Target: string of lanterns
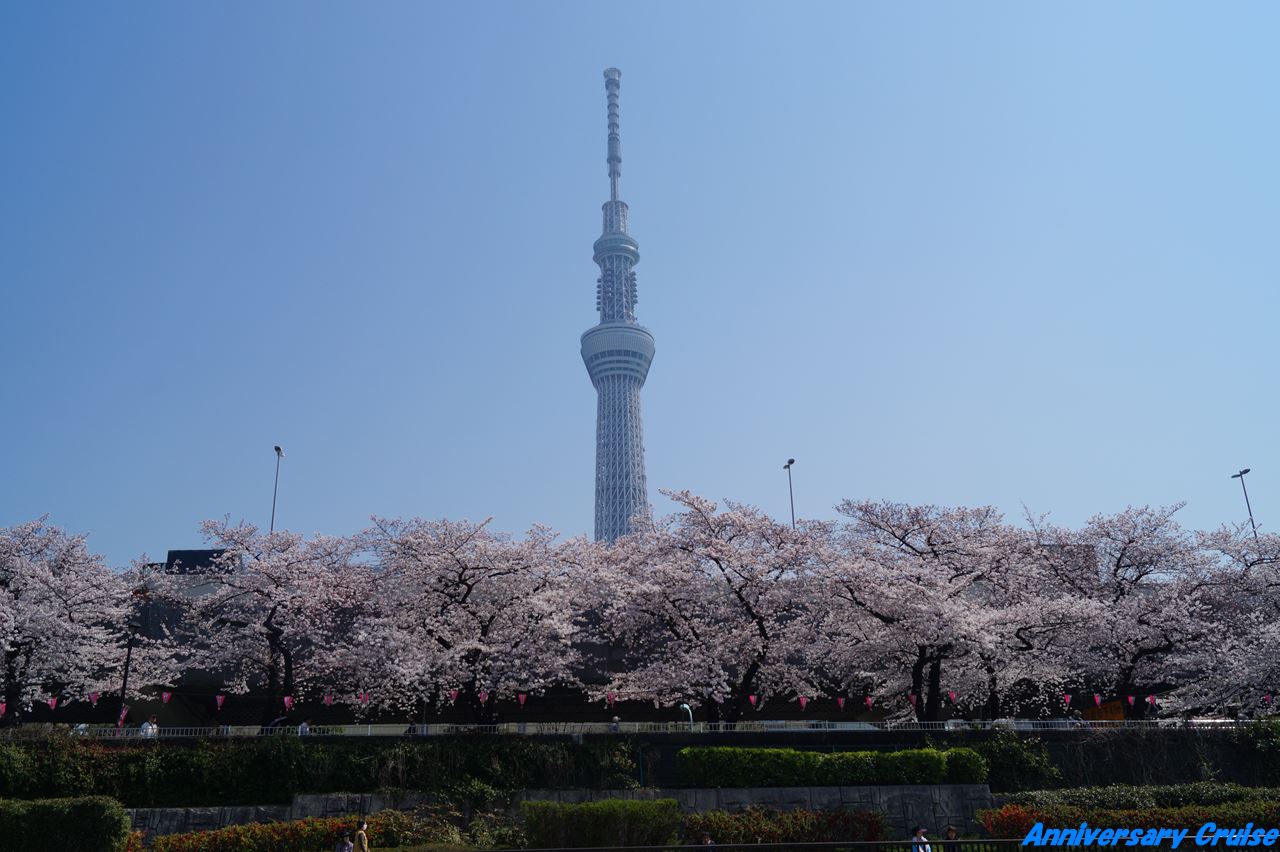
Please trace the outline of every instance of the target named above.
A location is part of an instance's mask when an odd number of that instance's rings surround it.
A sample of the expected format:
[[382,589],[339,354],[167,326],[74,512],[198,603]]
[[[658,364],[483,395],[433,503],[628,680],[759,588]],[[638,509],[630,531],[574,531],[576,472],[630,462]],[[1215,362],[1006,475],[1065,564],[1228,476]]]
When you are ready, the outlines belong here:
[[[363,689],[353,694],[355,701],[362,707],[368,707],[373,699],[371,693]],[[43,700],[52,712],[60,705],[66,707],[66,700],[56,695],[52,695]],[[619,693],[610,691],[605,693],[605,705],[612,709],[620,699]],[[758,711],[763,707],[762,696],[750,693],[747,697],[750,706]],[[334,705],[339,699],[331,690],[323,695],[322,702],[326,707]],[[283,709],[287,712],[292,710],[296,702],[294,695],[282,696]],[[806,710],[809,703],[814,699],[807,695],[799,695],[795,698],[802,712]],[[475,694],[481,705],[487,704],[494,695],[488,691],[482,690]],[[217,694],[213,696],[216,712],[221,710],[227,698],[226,694]],[[530,693],[522,691],[515,693],[515,699],[522,709],[525,705]],[[1105,699],[1101,693],[1093,693],[1087,697],[1091,697],[1095,708],[1101,708]],[[455,704],[461,693],[456,687],[446,691],[450,704]],[[87,698],[95,709],[103,694],[96,691],[88,693]],[[905,697],[913,709],[917,707],[920,698],[915,692],[908,692]],[[953,706],[958,705],[960,697],[955,690],[946,691],[946,697]],[[1061,693],[1063,706],[1070,709],[1074,697],[1071,693]],[[163,704],[169,704],[175,693],[169,690],[159,692]],[[864,695],[863,702],[867,711],[872,711],[875,702],[872,695]],[[1141,696],[1131,694],[1122,696],[1128,706],[1133,707]],[[1154,709],[1158,703],[1155,694],[1147,694],[1143,702]],[[843,712],[848,698],[842,694],[834,698],[839,710]],[[1259,697],[1264,704],[1270,707],[1273,701],[1272,693],[1268,692]],[[0,717],[4,716],[8,709],[5,701],[0,699]],[[721,704],[721,697],[715,696],[714,700]]]

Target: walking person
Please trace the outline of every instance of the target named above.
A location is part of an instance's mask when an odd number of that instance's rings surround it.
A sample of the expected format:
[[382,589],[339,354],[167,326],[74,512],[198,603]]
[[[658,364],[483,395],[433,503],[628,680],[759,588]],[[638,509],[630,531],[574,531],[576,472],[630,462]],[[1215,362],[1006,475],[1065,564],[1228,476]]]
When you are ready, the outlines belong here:
[[699,845],[711,849],[716,848],[716,844],[708,833],[704,833]]
[[931,852],[929,841],[926,835],[926,828],[918,826],[913,829],[911,841],[911,852]]
[[354,852],[354,846],[352,840],[352,836],[351,832],[345,832],[341,837],[335,847],[334,852]]
[[357,824],[357,830],[354,837],[354,852],[369,852],[367,833],[367,822],[362,819]]
[[942,852],[960,852],[960,843],[958,837],[958,829],[953,825],[946,825],[945,834],[942,846]]
[[152,714],[147,721],[143,722],[140,728],[140,734],[143,738],[150,739],[155,739],[158,735],[159,726],[158,725],[158,717]]

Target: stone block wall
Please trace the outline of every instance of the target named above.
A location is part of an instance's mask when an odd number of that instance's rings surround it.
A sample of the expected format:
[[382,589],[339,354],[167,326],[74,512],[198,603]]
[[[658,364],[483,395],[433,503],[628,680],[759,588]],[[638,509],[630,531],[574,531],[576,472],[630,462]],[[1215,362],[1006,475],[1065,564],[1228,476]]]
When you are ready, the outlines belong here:
[[[922,825],[939,837],[947,824],[955,824],[964,834],[975,831],[975,811],[995,806],[989,787],[981,785],[738,788],[595,790],[527,790],[516,799],[576,803],[614,798],[636,800],[675,799],[685,813],[720,809],[734,811],[753,806],[784,810],[800,808],[818,810],[841,808],[876,811],[884,816],[891,837],[906,838],[914,826]],[[385,809],[408,809],[435,801],[433,796],[409,792],[395,797],[379,794],[319,794],[295,796],[291,805],[242,807],[129,809],[134,828],[152,835],[208,830],[239,824],[375,813]]]

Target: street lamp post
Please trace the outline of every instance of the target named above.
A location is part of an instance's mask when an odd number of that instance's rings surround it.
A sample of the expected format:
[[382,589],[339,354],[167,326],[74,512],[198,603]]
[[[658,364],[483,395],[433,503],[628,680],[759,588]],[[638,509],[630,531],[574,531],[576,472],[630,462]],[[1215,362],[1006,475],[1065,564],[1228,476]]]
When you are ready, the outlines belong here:
[[796,460],[793,458],[789,458],[783,468],[787,471],[790,503],[791,519],[791,524],[794,530],[796,525],[795,521],[794,498],[791,469]]
[[278,492],[278,482],[280,466],[280,462],[283,457],[282,449],[278,444],[273,448],[277,458],[277,462],[275,474],[275,483],[273,489],[273,497],[271,519],[269,533],[273,533],[274,529],[274,521],[276,510],[276,500]]
[[1246,506],[1248,513],[1255,542],[1258,542],[1258,535],[1251,508],[1244,477],[1252,469],[1246,468],[1233,475],[1230,478],[1239,478],[1246,502]]

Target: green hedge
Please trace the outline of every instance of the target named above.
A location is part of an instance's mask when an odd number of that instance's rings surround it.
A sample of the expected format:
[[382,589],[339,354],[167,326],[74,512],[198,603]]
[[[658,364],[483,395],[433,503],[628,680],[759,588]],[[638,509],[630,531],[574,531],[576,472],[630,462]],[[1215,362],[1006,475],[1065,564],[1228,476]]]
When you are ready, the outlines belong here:
[[987,783],[989,775],[989,769],[987,761],[980,753],[972,748],[951,748],[945,752],[946,760],[946,782],[956,784],[970,784]]
[[520,738],[445,738],[429,741],[371,741],[358,738],[308,741],[294,737],[274,737],[181,744],[153,743],[142,745],[107,744],[57,737],[25,743],[0,743],[0,798],[35,798],[106,794],[132,807],[203,806],[287,803],[295,793],[370,792],[385,788],[415,789],[452,795],[471,801],[522,788],[612,788],[636,786],[632,747],[624,739],[585,744]]
[[1032,790],[1058,786],[1062,779],[1062,773],[1054,764],[1045,743],[1034,737],[1022,737],[1010,731],[997,731],[991,738],[977,745],[977,752],[985,759],[988,769],[988,780],[992,790],[998,792]]
[[130,821],[120,803],[107,797],[81,797],[77,798],[26,800],[0,800],[0,846],[26,852],[122,852],[126,847],[130,831]]
[[911,784],[982,783],[987,779],[986,760],[973,749],[960,748],[943,751],[931,748],[884,752],[865,751],[827,753],[778,748],[692,747],[680,750],[681,777],[686,785],[697,787],[845,786]]
[[642,801],[610,799],[579,804],[563,804],[535,801],[522,803],[521,809],[525,822],[525,834],[530,848],[658,845],[676,842],[680,833],[681,815],[677,802],[673,799]]
[[688,815],[685,824],[685,842],[698,844],[706,833],[718,843],[869,841],[884,839],[885,831],[884,818],[876,812],[840,810],[811,811],[800,809],[786,811],[758,808],[749,808],[743,811],[731,812],[719,810]]
[[1039,807],[1066,806],[1101,809],[1138,809],[1195,806],[1208,806],[1263,799],[1280,800],[1280,789],[1252,787],[1214,782],[1197,782],[1177,785],[1149,786],[1115,785],[1057,790],[1045,790],[1012,794],[1006,799],[1006,803]]

